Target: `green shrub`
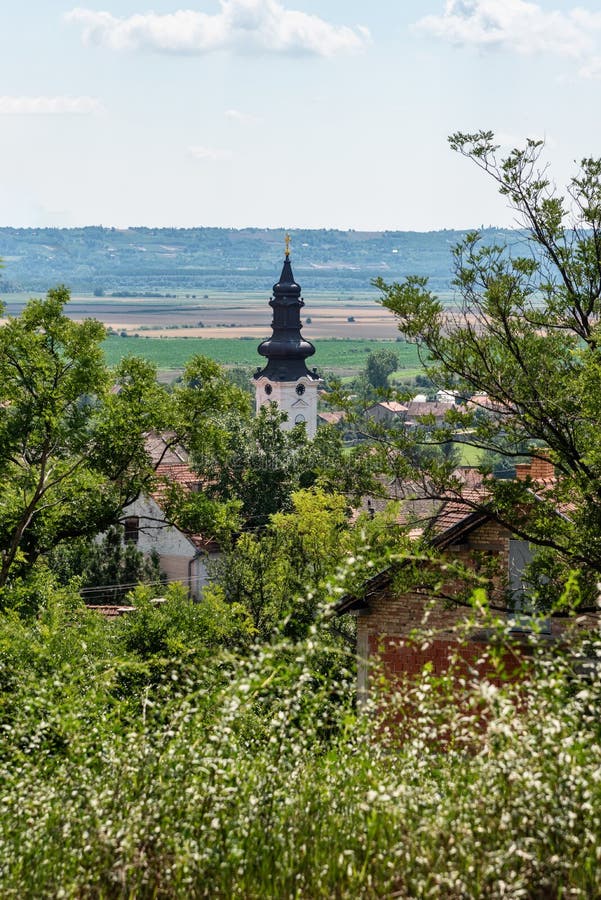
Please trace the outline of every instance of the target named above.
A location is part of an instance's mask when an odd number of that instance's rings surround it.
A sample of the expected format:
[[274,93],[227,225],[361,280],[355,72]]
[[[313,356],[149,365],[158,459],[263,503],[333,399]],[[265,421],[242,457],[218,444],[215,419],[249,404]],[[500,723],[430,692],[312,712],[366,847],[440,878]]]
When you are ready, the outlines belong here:
[[[572,660],[536,647],[529,678],[495,685],[491,681],[437,676],[426,669],[416,683],[395,688],[372,670],[372,684],[379,687],[379,704],[356,713],[352,663],[319,620],[303,640],[279,640],[243,653],[207,642],[214,624],[211,610],[200,612],[180,594],[156,609],[139,591],[136,611],[118,623],[108,623],[57,595],[37,620],[1,619],[0,876],[3,897],[220,897],[227,898],[368,897],[601,897],[601,747],[598,717],[601,683],[594,667],[587,683],[573,679]],[[586,653],[601,656],[601,642],[591,641]]]

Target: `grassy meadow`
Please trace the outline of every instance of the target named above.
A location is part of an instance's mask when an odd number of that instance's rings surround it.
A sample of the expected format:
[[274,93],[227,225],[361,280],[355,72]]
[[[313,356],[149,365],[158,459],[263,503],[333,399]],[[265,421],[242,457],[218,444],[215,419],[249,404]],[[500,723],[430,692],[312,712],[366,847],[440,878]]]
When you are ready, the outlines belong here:
[[[124,357],[130,355],[140,356],[154,363],[159,370],[182,369],[193,355],[202,354],[225,366],[259,366],[263,359],[257,354],[257,340],[249,338],[169,338],[125,337],[109,336],[103,344],[108,364],[114,366]],[[308,362],[309,366],[336,371],[345,370],[358,370],[364,367],[367,355],[373,350],[392,349],[398,354],[400,374],[407,376],[418,373],[421,369],[415,345],[397,341],[323,339],[316,342],[316,354]]]

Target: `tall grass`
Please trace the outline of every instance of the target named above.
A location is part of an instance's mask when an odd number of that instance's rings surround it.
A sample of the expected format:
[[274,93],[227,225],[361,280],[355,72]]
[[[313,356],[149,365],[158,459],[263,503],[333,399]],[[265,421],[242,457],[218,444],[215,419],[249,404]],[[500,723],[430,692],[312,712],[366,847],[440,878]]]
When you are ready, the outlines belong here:
[[[60,601],[30,624],[7,616],[1,621],[0,880],[2,897],[238,897],[242,898],[359,897],[601,897],[601,751],[598,716],[601,683],[594,670],[586,684],[574,678],[570,658],[537,650],[529,678],[497,687],[487,680],[436,678],[427,669],[415,685],[388,685],[373,671],[374,704],[359,714],[354,705],[352,658],[329,636],[327,616],[300,642],[276,640],[246,655],[205,645],[190,612],[180,613],[174,600],[174,629],[169,630],[167,609],[144,610],[147,626],[163,636],[152,652],[136,650],[136,618],[111,624]],[[587,653],[601,655],[601,643],[592,642]],[[190,640],[180,631],[188,621]]]

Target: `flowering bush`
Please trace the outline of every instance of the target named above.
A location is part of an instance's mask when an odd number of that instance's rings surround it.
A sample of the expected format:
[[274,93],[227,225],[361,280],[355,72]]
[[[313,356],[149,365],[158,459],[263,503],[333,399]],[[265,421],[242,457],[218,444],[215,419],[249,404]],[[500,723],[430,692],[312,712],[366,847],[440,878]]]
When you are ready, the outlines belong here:
[[[592,897],[601,895],[601,747],[598,716],[601,682],[593,665],[586,681],[575,676],[573,655],[555,655],[536,648],[528,677],[516,680],[440,677],[427,670],[414,683],[379,688],[372,707],[355,710],[353,661],[318,622],[300,642],[283,639],[244,655],[186,640],[186,619],[180,614],[180,644],[159,641],[156,655],[128,648],[132,625],[105,622],[61,597],[32,624],[5,616],[0,632],[0,879],[3,897],[451,897]],[[588,659],[601,657],[601,644],[593,639],[586,649]],[[412,710],[399,727],[399,712]],[[165,606],[154,614],[164,624]],[[143,610],[150,627],[153,610]],[[381,681],[372,673],[373,692]]]

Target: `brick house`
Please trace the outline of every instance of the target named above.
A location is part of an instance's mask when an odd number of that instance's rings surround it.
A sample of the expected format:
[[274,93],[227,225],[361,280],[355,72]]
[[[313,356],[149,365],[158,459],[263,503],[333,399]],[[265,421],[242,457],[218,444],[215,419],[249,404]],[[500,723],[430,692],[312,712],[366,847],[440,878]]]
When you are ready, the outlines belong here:
[[[433,596],[424,577],[424,587],[414,583],[411,589],[401,587],[404,562],[376,574],[366,583],[361,595],[344,597],[337,605],[338,615],[351,614],[357,619],[358,697],[364,700],[369,693],[370,668],[376,661],[384,675],[393,681],[419,674],[426,663],[430,663],[436,675],[447,671],[451,655],[459,649],[466,668],[473,666],[490,640],[490,632],[484,627],[475,627],[466,635],[466,623],[474,614],[474,608],[463,599],[464,583],[451,580],[441,587],[445,600]],[[528,543],[515,537],[510,530],[496,521],[484,510],[471,507],[457,500],[450,500],[439,504],[430,517],[430,545],[441,553],[442,566],[446,561],[459,562],[475,572],[493,562],[496,571],[488,597],[491,606],[499,617],[508,621],[508,627],[517,634],[528,632],[528,616],[517,613],[524,587],[523,576],[525,566],[533,557]],[[524,481],[528,475],[540,485],[553,481],[554,471],[551,463],[540,458],[517,467],[517,477]],[[543,624],[539,639],[552,642],[565,634],[566,621],[554,618]],[[426,622],[431,638],[426,642],[412,640],[410,636]],[[596,625],[595,613],[579,621],[581,627],[590,628]],[[477,489],[469,489],[466,498],[477,499]]]

